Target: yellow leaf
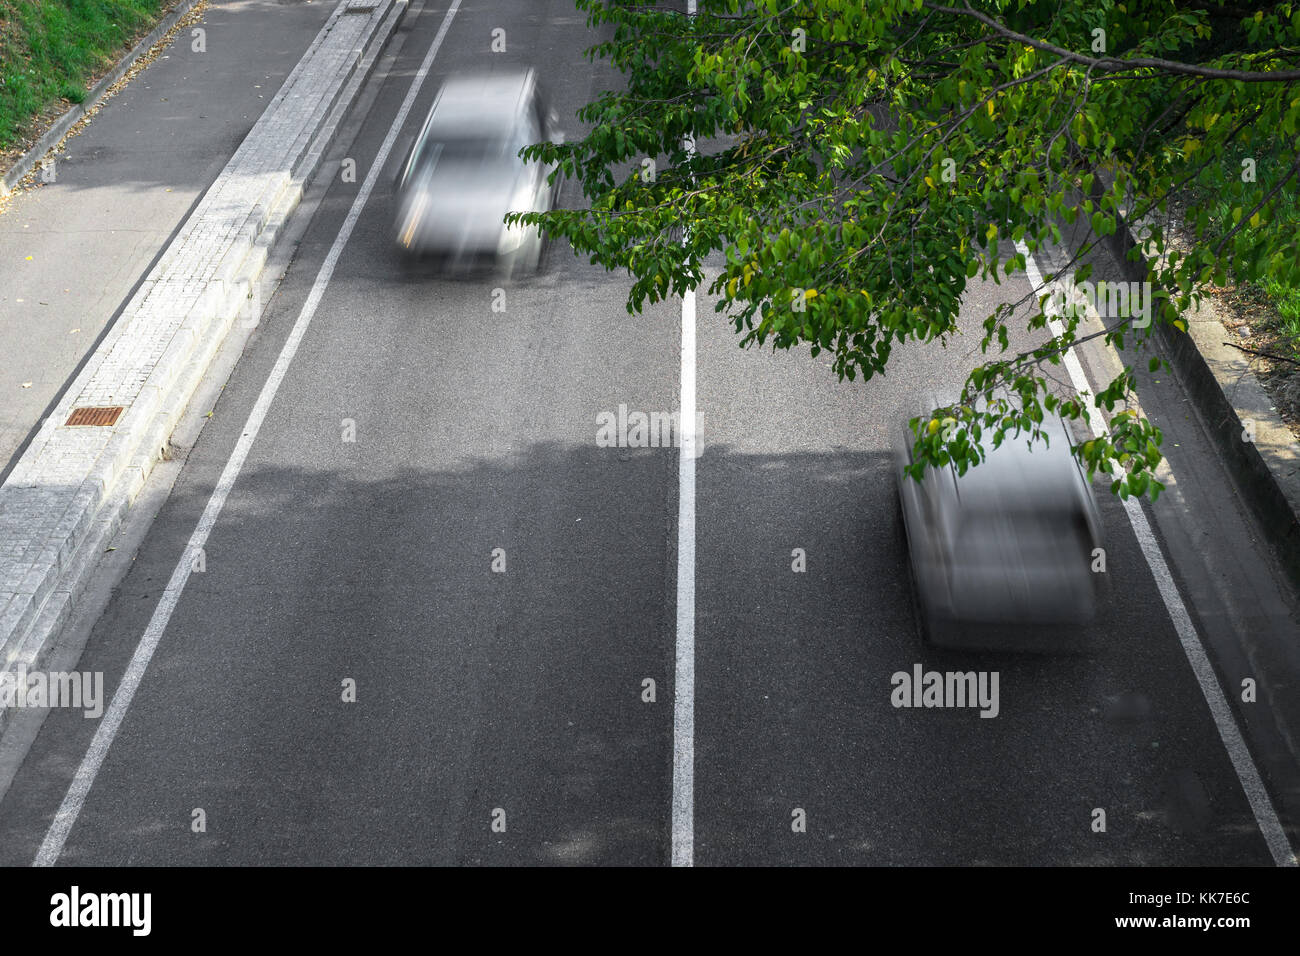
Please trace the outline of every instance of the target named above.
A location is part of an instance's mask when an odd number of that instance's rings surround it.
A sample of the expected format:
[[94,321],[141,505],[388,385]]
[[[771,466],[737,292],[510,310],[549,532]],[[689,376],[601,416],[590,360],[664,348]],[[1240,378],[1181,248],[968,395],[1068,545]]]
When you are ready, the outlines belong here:
[[990,118],[994,115],[994,105],[992,99],[990,99],[986,102],[987,110],[988,114]]
[[998,230],[996,224],[990,224],[986,232],[986,238],[991,241],[996,237]]
[[1182,319],[1173,319],[1173,325],[1181,331],[1186,332],[1187,329],[1186,324]]
[[805,291],[804,296],[805,299],[810,299],[815,297],[820,293],[814,288],[810,288]]
[[927,428],[928,434],[933,435],[938,431],[940,422],[936,419],[931,419],[928,424]]
[[934,186],[932,178],[929,176],[924,176],[924,182],[928,187],[933,188]]
[[1258,227],[1260,223],[1261,219],[1260,214],[1257,212],[1250,217],[1249,224],[1253,227]]

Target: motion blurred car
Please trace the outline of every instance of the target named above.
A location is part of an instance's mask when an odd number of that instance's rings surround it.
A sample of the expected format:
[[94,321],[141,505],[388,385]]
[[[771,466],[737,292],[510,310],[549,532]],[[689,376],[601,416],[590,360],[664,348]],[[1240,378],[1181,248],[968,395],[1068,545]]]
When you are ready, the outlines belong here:
[[405,261],[432,260],[448,270],[496,268],[507,275],[538,270],[544,239],[538,228],[503,224],[505,213],[551,210],[560,183],[547,183],[554,166],[525,162],[517,156],[522,147],[544,141],[563,142],[555,116],[539,87],[535,71],[527,70],[453,76],[444,83],[401,169],[397,183],[396,244]]
[[1092,573],[1093,549],[1102,547],[1102,524],[1091,486],[1075,458],[1066,424],[1049,413],[1041,427],[1051,444],[1036,441],[1028,448],[1028,435],[1006,435],[1001,446],[993,449],[989,430],[980,437],[985,459],[959,477],[953,465],[927,468],[919,483],[903,470],[913,462],[914,435],[904,422],[896,447],[896,469],[918,613],[925,635],[932,643],[951,646],[1015,644],[1018,630],[1031,628],[1056,634],[1094,618],[1102,575]]

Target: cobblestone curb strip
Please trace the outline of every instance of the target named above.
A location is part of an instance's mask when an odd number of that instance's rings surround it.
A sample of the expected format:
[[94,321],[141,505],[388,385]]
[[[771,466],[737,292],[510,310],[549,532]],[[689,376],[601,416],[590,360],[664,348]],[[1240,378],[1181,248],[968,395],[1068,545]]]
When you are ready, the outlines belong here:
[[[104,549],[156,462],[167,452],[169,438],[226,334],[240,316],[251,312],[250,294],[276,236],[301,196],[303,185],[319,163],[345,113],[407,6],[407,0],[343,0],[123,311],[118,320],[46,420],[0,490],[0,666],[38,670]],[[123,407],[113,426],[66,426],[76,407]],[[0,708],[0,731],[6,725],[9,708]]]

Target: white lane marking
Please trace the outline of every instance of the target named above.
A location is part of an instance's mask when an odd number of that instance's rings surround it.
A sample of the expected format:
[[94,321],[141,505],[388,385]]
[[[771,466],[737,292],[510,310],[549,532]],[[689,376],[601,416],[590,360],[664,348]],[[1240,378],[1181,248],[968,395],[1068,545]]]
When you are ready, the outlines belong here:
[[[682,323],[680,385],[681,450],[679,460],[679,511],[677,549],[677,628],[675,652],[671,862],[673,866],[694,866],[694,750],[695,584],[695,462],[696,458],[695,343],[695,317],[696,295],[693,289],[683,294],[681,314]],[[687,16],[696,14],[696,0],[687,0]],[[693,139],[687,138],[688,151],[693,152]]]
[[[1137,500],[1130,498],[1123,502],[1126,514],[1179,638],[1180,642],[1212,714],[1220,736],[1276,865],[1297,866],[1297,860],[1208,657],[1184,604],[1158,543]],[[1064,362],[1076,392],[1089,392],[1086,400],[1093,434],[1099,438],[1107,433],[1103,417],[1092,399],[1096,391],[1091,388],[1072,347],[1065,353]],[[1016,248],[1025,258],[1027,275],[1037,297],[1045,293],[1045,283],[1036,262],[1024,242],[1016,242]],[[1064,329],[1056,319],[1048,319],[1053,335],[1061,335]],[[1089,305],[1089,318],[1097,319],[1095,312]]]
[[695,463],[697,455],[695,384],[695,290],[689,290],[682,298],[681,382],[680,413],[682,436],[679,464],[679,511],[677,553],[677,632],[674,687],[674,754],[672,800],[672,866],[693,866],[694,780],[694,679],[695,575]]
[[321,300],[337,264],[411,108],[462,0],[453,0],[433,42],[319,272],[308,297],[247,420],[246,425],[148,625],[33,862],[33,866],[52,866],[57,860],[74,825],[189,578],[194,554],[204,547]]

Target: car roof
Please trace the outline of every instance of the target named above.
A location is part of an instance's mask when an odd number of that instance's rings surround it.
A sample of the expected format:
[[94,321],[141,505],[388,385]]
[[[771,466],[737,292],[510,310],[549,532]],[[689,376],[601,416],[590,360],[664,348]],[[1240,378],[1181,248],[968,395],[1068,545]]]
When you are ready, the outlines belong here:
[[520,112],[524,110],[533,82],[533,70],[528,69],[506,72],[456,74],[445,81],[430,115],[429,128],[436,126],[439,131],[455,130],[460,133],[509,133]]

